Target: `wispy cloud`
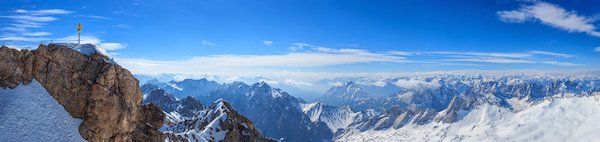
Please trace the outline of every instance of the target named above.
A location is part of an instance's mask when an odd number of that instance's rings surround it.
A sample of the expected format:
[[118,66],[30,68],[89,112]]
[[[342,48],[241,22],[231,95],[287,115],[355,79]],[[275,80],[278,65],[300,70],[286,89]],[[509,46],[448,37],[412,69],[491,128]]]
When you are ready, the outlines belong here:
[[569,58],[574,57],[574,55],[561,53],[552,52],[544,51],[535,50],[535,51],[528,52],[532,55],[546,55],[560,57],[565,58]]
[[553,65],[564,66],[583,66],[583,64],[578,64],[566,62],[552,61],[545,61],[541,62],[541,63]]
[[420,52],[413,52],[397,51],[389,51],[388,53],[390,54],[404,56],[418,55],[422,55],[421,54]]
[[273,45],[274,42],[269,40],[265,40],[264,42],[263,40],[263,44],[267,46],[269,46]]
[[86,18],[101,19],[110,19],[107,17],[95,15],[74,15],[74,17],[82,17]]
[[529,21],[539,21],[544,24],[570,32],[575,32],[586,33],[592,36],[600,37],[600,32],[596,31],[597,27],[592,23],[595,19],[579,15],[574,11],[569,11],[557,5],[539,1],[537,1],[532,3],[525,5],[520,8],[516,10],[498,11],[497,14],[501,21],[512,23],[521,23]]
[[184,60],[157,60],[143,59],[121,58],[116,58],[117,62],[131,69],[135,72],[151,74],[154,73],[189,73],[201,70],[208,70],[217,71],[230,70],[266,68],[280,68],[293,67],[306,68],[328,66],[342,65],[362,63],[384,62],[391,63],[402,63],[411,62],[404,57],[382,53],[374,53],[366,50],[354,49],[335,49],[322,47],[318,49],[309,49],[301,51],[296,51],[283,54],[263,55],[215,55],[199,56]]
[[112,27],[117,28],[129,29],[132,28],[132,27],[126,24],[115,24],[117,25],[113,25]]
[[293,79],[285,79],[284,82],[284,84],[291,86],[313,86],[313,84],[308,82],[295,80]]
[[600,52],[600,47],[597,47],[593,50],[596,52]]
[[306,48],[322,48],[322,47],[309,44],[305,43],[292,43],[289,47],[290,50],[295,51],[302,50]]
[[11,43],[22,42],[37,42],[50,39],[45,37],[52,34],[48,32],[32,32],[31,29],[36,28],[43,28],[46,24],[46,23],[58,20],[57,18],[52,15],[63,15],[72,13],[74,12],[60,9],[52,9],[30,10],[19,9],[14,11],[13,11],[8,15],[0,15],[0,18],[9,19],[13,21],[6,24],[1,30],[7,31],[0,37],[0,41],[3,41]]
[[436,82],[430,82],[414,79],[406,80],[400,79],[394,83],[395,85],[401,88],[412,89],[432,89],[439,88],[440,86],[440,84]]
[[62,14],[69,14],[74,12],[60,9],[51,9],[33,10],[29,10],[19,9],[14,12],[19,13],[21,13],[31,15],[45,15]]
[[45,40],[49,40],[49,38],[32,37],[15,36],[2,36],[4,37],[0,37],[0,41],[17,41],[32,42],[36,42]]
[[402,64],[406,63],[419,64],[430,66],[434,65],[445,66],[484,66],[490,63],[499,64],[544,64],[562,66],[579,66],[575,64],[562,61],[560,59],[570,58],[575,56],[569,54],[546,51],[504,52],[455,52],[451,51],[435,52],[408,52],[398,51],[374,52],[362,49],[345,48],[339,49],[326,47],[304,43],[291,43],[290,48],[291,52],[282,54],[260,55],[230,55],[232,54],[198,56],[183,60],[158,60],[134,58],[116,58],[115,61],[137,73],[153,74],[164,73],[185,73],[189,74],[200,70],[210,72],[220,72],[250,70],[265,70],[295,68],[304,68],[327,67],[343,65],[379,63]]
[[504,58],[492,57],[462,57],[464,58],[451,59],[447,59],[444,61],[449,61],[468,62],[476,62],[493,63],[535,63],[535,62],[527,60],[519,59]]
[[214,46],[217,44],[215,43],[207,40],[203,40],[202,39],[201,44],[209,46]]
[[[574,57],[574,55],[569,54],[546,51],[534,50],[535,51],[519,52],[450,52],[446,51],[442,52],[424,52],[427,54],[442,55],[443,61],[460,62],[468,62],[489,63],[493,63],[510,64],[519,63],[524,64],[541,63],[555,65],[559,65],[563,66],[566,65],[566,62],[560,62],[564,64],[558,64],[557,60],[554,64],[548,62],[546,63],[537,61],[543,59],[569,58]],[[540,55],[547,56],[551,57],[543,57]]]
[[27,36],[47,36],[52,34],[48,32],[25,32],[27,33],[22,33],[22,35]]

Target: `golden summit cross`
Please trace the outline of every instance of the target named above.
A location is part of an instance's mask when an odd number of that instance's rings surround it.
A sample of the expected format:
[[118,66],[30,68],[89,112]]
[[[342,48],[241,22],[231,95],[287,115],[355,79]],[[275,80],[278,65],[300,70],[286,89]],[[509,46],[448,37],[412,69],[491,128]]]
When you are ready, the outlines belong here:
[[77,28],[78,36],[78,44],[80,44],[80,35],[82,27],[83,27],[81,23],[78,23],[77,27],[78,29]]

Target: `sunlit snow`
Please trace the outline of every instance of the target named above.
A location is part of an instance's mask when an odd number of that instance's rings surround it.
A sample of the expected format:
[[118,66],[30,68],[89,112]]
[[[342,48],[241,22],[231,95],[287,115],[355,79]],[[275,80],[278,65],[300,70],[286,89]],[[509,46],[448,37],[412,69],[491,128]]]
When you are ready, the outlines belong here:
[[85,141],[81,136],[79,132],[79,126],[83,120],[74,118],[51,96],[48,93],[36,80],[27,85],[20,85],[13,89],[0,89],[0,140],[11,142],[28,142],[37,141],[50,142]]
[[495,105],[483,105],[469,113],[462,120],[455,123],[448,124],[438,123],[432,123],[425,125],[416,125],[412,124],[398,129],[393,129],[378,131],[371,130],[366,132],[343,136],[335,141],[596,141],[600,140],[600,126],[596,120],[600,120],[600,96],[594,96],[590,97],[556,98],[553,100],[548,100],[519,112],[513,112],[506,108],[499,107]]

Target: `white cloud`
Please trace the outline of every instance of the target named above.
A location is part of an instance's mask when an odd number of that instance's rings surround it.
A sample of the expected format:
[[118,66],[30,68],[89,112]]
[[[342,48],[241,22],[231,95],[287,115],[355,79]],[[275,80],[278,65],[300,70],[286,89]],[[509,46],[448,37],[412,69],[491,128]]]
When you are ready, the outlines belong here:
[[309,44],[305,43],[292,43],[289,47],[290,50],[294,51],[303,50],[305,48],[322,48],[322,47]]
[[533,3],[529,5],[525,5],[520,8],[516,10],[498,11],[497,14],[500,19],[505,22],[518,23],[522,23],[528,21],[532,21],[537,20],[544,24],[570,32],[579,32],[586,33],[592,36],[600,37],[600,32],[597,32],[592,19],[578,14],[574,11],[568,11],[561,7],[560,6],[544,2],[539,1]]
[[520,59],[502,58],[494,57],[463,57],[465,58],[451,59],[446,59],[446,61],[452,61],[471,62],[476,62],[493,63],[534,63],[536,62],[522,59]]
[[19,13],[21,13],[31,15],[45,15],[62,14],[69,14],[74,12],[60,9],[52,9],[34,10],[27,10],[19,9],[14,12]]
[[264,82],[270,85],[278,85],[279,83],[277,81],[265,79],[260,79],[259,82]]
[[407,80],[401,79],[396,82],[395,81],[395,85],[401,88],[410,89],[422,90],[427,89],[435,89],[440,87],[439,83],[430,82],[413,79]]
[[215,46],[215,43],[213,42],[211,42],[207,40],[203,40],[202,39],[201,44],[211,46]]
[[496,57],[501,57],[516,58],[520,58],[529,57],[533,54],[521,53],[508,53],[490,52],[450,52],[445,51],[441,52],[426,52],[426,53],[431,54],[435,54],[454,55],[462,55],[477,56]]
[[107,42],[103,42],[105,43],[100,43],[97,45],[103,48],[108,51],[116,50],[125,48],[126,46],[123,44],[119,43]]
[[380,87],[384,87],[388,84],[384,81],[380,80],[379,81],[373,82],[372,85]]
[[116,61],[136,73],[152,74],[167,73],[182,73],[191,74],[198,71],[217,72],[247,72],[271,70],[295,68],[299,68],[308,69],[316,67],[327,67],[339,65],[348,65],[366,63],[417,63],[425,65],[442,65],[465,66],[483,66],[487,64],[473,64],[476,63],[529,64],[542,64],[559,65],[563,66],[568,64],[551,63],[551,62],[544,63],[539,61],[555,61],[555,58],[564,58],[571,57],[574,55],[545,51],[511,52],[411,52],[410,55],[415,56],[428,56],[432,58],[422,59],[426,57],[415,57],[420,60],[410,59],[402,55],[408,55],[409,53],[399,52],[386,52],[376,53],[360,49],[337,49],[318,46],[302,43],[294,43],[289,47],[296,47],[295,51],[287,53],[266,55],[212,55],[198,56],[180,60],[158,60],[134,58],[115,58]]
[[544,55],[555,56],[565,58],[569,58],[575,56],[573,55],[568,54],[560,53],[545,51],[541,51],[537,50],[535,51],[534,51],[529,52],[533,55]]
[[[98,38],[94,36],[81,36],[81,43],[84,44],[93,44],[98,45],[98,46],[103,48],[108,51],[112,51],[125,48],[126,46],[125,44],[113,42],[105,42]],[[69,36],[65,37],[56,39],[55,40],[54,42],[68,42],[73,43],[77,42],[77,36]]]
[[30,33],[22,33],[22,35],[27,36],[47,36],[52,34],[48,32],[32,32]]
[[600,47],[597,47],[593,50],[596,52],[600,52]]
[[[521,52],[425,52],[426,54],[443,55],[445,59],[442,61],[463,62],[469,62],[492,63],[506,63],[504,64],[513,63],[538,63],[536,58],[540,58],[540,54],[541,55],[551,56],[543,58],[567,58],[574,57],[574,55],[567,54],[547,51],[533,50],[535,51]],[[451,64],[446,62],[445,64]],[[552,65],[558,65],[557,63]]]
[[541,62],[541,63],[553,65],[564,66],[584,66],[581,64],[576,64],[567,62],[551,61],[545,61]]
[[57,20],[58,19],[53,17],[47,16],[40,16],[22,15],[13,15],[11,16],[0,16],[0,18],[7,18],[16,20],[20,22],[49,22]]
[[339,54],[329,53],[306,53],[302,52],[300,53],[293,53],[273,55],[214,55],[194,57],[188,60],[174,61],[147,60],[145,59],[122,59],[123,61],[136,62],[144,62],[161,63],[165,65],[164,69],[175,68],[189,68],[195,66],[199,66],[217,68],[232,68],[255,67],[313,67],[337,65],[374,62],[386,62],[401,63],[406,62],[403,58],[399,58],[394,56],[388,56],[379,54],[367,55],[344,53]]
[[342,82],[329,82],[328,84],[332,86],[344,86],[344,83]]
[[14,36],[2,36],[4,37],[0,37],[0,41],[18,41],[33,42],[37,42],[46,40],[50,40],[47,38],[31,37]]
[[294,86],[313,86],[313,84],[308,82],[293,80],[295,79],[285,79],[284,82],[285,85]]
[[115,24],[117,25],[113,25],[112,27],[119,28],[128,29],[132,28],[132,27],[126,24]]
[[0,40],[4,41],[15,42],[38,42],[44,40],[48,40],[48,38],[42,38],[52,34],[48,32],[30,32],[30,28],[42,28],[46,23],[54,21],[59,19],[49,15],[61,15],[73,13],[70,11],[59,9],[51,9],[33,10],[29,10],[19,9],[12,12],[11,15],[0,15],[0,18],[9,19],[13,21],[7,23],[1,30],[10,31],[10,34],[5,34],[0,37]]
[[390,54],[404,56],[418,55],[422,55],[421,54],[420,52],[412,52],[396,51],[389,51],[388,53]]
[[274,42],[269,40],[265,40],[264,42],[263,40],[263,44],[267,46],[269,46],[273,45]]

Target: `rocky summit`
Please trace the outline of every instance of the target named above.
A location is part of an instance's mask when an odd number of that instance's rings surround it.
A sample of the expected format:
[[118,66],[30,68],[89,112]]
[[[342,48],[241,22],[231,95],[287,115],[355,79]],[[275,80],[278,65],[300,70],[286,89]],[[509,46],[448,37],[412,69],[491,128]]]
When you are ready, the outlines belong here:
[[21,84],[29,84],[35,79],[45,88],[52,97],[59,102],[72,117],[84,119],[79,129],[83,138],[89,141],[164,141],[164,135],[158,131],[164,119],[164,115],[160,109],[153,105],[142,105],[142,93],[138,85],[138,80],[133,77],[130,72],[119,65],[106,59],[104,55],[96,53],[87,55],[67,47],[55,44],[41,45],[35,50],[20,50],[9,48],[5,46],[0,47],[0,88],[13,88]]

